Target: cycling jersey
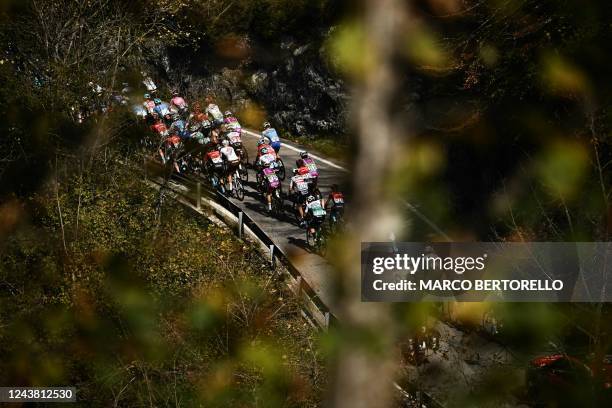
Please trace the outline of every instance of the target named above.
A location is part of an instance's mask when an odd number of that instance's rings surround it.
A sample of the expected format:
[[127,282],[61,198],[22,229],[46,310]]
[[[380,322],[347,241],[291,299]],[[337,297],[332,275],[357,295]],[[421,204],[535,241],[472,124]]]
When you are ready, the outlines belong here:
[[167,129],[166,125],[162,122],[157,122],[151,126],[152,130],[160,134],[167,132]]
[[240,128],[241,126],[237,119],[234,117],[229,117],[224,119],[224,123],[230,128]]
[[170,113],[169,105],[166,103],[162,103],[160,104],[155,106],[154,111],[157,112],[160,117],[164,117],[166,114]]
[[220,149],[220,150],[223,155],[227,160],[228,162],[232,162],[239,161],[239,157],[237,156],[233,147],[229,146],[225,146]]
[[310,213],[315,217],[323,217],[327,214],[321,203],[321,200],[315,200],[311,202],[306,204],[305,213],[306,214]]
[[185,101],[182,97],[178,96],[176,96],[171,99],[171,105],[175,106],[180,109],[184,108],[187,105]]
[[154,101],[150,100],[143,102],[143,105],[147,112],[151,113],[153,112],[155,108],[155,104]]
[[334,208],[343,208],[344,206],[344,198],[343,193],[339,192],[331,192],[328,199],[332,204],[333,209]]
[[304,176],[300,175],[296,175],[291,178],[290,185],[290,189],[298,192],[302,195],[304,196],[309,194],[309,191],[308,178]]
[[221,154],[218,150],[214,150],[212,151],[207,153],[207,157],[208,161],[213,168],[217,170],[220,170],[223,166],[223,160],[221,156]]
[[172,147],[177,148],[180,144],[180,139],[178,136],[174,135],[173,135],[168,138],[167,138],[165,142],[168,147]]
[[268,153],[259,157],[258,161],[257,162],[258,165],[264,167],[269,167],[274,163],[276,162],[276,156],[272,153]]
[[225,125],[225,129],[228,131],[241,132],[241,125],[237,122],[232,122]]
[[202,112],[195,112],[191,114],[189,119],[191,123],[192,122],[202,122],[208,119],[207,114]]
[[267,144],[263,144],[259,145],[257,149],[258,149],[258,155],[261,155],[261,150],[265,148],[267,148],[267,149],[269,153],[267,154],[271,154],[270,149],[271,151],[271,146],[270,146]]
[[206,110],[207,113],[217,122],[223,123],[224,120],[223,115],[218,106],[214,104],[209,104]]
[[170,129],[171,133],[175,133],[178,135],[182,138],[187,138],[189,137],[189,133],[183,120],[177,120],[172,123]]
[[227,134],[227,138],[232,145],[240,144],[241,142],[241,138],[240,133],[236,132],[231,132]]
[[264,168],[263,173],[263,174],[266,179],[269,186],[275,188],[279,187],[280,183],[280,181],[274,169],[266,168]]
[[307,158],[298,160],[299,164],[299,165],[307,168],[309,172],[311,177],[315,178],[318,177],[318,169],[316,164],[312,158],[308,157]]
[[268,128],[270,129],[267,129],[262,132],[262,136],[267,138],[272,142],[279,142],[279,140],[280,140],[276,130],[272,128]]

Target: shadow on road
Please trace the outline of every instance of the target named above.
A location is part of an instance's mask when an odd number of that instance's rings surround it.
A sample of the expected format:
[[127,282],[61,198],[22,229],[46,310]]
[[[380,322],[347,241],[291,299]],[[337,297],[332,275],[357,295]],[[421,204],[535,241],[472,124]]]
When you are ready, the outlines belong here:
[[288,242],[291,244],[301,248],[310,253],[314,253],[310,247],[307,243],[305,239],[301,238],[292,237],[288,237]]

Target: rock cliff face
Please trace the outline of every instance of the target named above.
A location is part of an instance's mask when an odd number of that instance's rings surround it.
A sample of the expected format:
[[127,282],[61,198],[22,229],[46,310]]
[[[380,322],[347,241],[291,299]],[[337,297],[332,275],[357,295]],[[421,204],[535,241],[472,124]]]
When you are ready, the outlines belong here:
[[254,102],[265,110],[270,121],[276,127],[297,136],[327,136],[345,133],[346,114],[349,95],[344,83],[333,71],[328,64],[323,45],[325,35],[321,38],[300,44],[293,40],[285,40],[274,46],[248,45],[249,51],[245,58],[224,63],[214,62],[204,56],[195,56],[184,52],[177,55],[161,59],[160,70],[169,83],[175,84],[189,96],[200,96],[211,93],[235,110],[243,109],[250,103]]
[[279,53],[282,57],[282,63],[264,68],[259,68],[246,79],[247,92],[253,99],[262,103],[271,114],[273,122],[295,135],[329,135],[344,133],[348,98],[348,93],[344,83],[329,69],[323,48],[312,43],[298,45],[290,41],[285,41],[280,45]]

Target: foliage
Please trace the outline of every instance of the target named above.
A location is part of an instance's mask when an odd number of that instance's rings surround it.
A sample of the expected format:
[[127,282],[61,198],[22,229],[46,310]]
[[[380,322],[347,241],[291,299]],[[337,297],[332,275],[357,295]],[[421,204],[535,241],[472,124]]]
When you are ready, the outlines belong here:
[[134,177],[132,169],[109,163],[97,162],[97,172],[76,172],[48,182],[45,190],[2,210],[3,219],[13,210],[13,231],[3,231],[0,265],[0,348],[4,357],[0,363],[0,382],[4,384],[36,385],[71,384],[77,387],[79,401],[88,401],[88,406],[171,404],[219,406],[256,405],[258,400],[266,400],[266,406],[313,406],[320,400],[325,374],[313,342],[317,342],[313,330],[301,317],[298,304],[274,276],[251,244],[235,239],[229,230],[195,219],[178,205],[166,199],[160,223],[155,219],[158,194]]

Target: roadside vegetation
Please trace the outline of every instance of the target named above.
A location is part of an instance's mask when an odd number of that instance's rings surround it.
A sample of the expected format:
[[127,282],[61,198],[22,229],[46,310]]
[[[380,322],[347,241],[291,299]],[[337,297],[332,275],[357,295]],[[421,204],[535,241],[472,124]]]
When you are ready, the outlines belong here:
[[159,193],[144,184],[134,170],[110,160],[95,162],[95,172],[72,173],[70,167],[60,166],[41,190],[19,201],[15,199],[3,203],[0,266],[0,351],[0,383],[32,385],[71,384],[78,388],[78,399],[92,406],[136,406],[195,405],[220,406],[257,405],[257,401],[266,401],[266,406],[318,406],[327,378],[317,346],[317,333],[300,315],[299,305],[251,244],[235,238],[231,231],[195,216],[167,197],[159,208]]

